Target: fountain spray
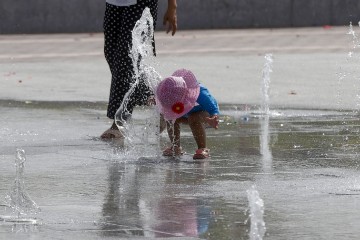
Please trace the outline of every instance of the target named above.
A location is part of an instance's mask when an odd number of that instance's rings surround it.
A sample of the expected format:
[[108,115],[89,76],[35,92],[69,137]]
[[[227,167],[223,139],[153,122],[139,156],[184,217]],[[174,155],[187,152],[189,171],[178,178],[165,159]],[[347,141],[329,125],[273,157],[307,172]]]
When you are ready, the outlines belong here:
[[264,114],[268,115],[269,113],[269,98],[270,78],[270,74],[272,71],[272,69],[273,57],[271,53],[265,55],[265,60],[266,60],[264,65],[263,74],[262,81],[263,79],[261,91],[262,91],[262,99],[261,110],[262,114]]
[[37,214],[41,210],[38,206],[30,197],[26,191],[25,187],[24,178],[24,170],[26,158],[25,155],[25,151],[22,149],[17,149],[16,156],[15,164],[16,170],[16,175],[14,183],[11,189],[5,198],[5,202],[10,206],[17,215],[15,220],[22,221],[21,215],[33,214]]
[[[142,80],[149,87],[151,91],[155,92],[155,89],[158,83],[161,79],[161,77],[151,65],[155,60],[153,48],[153,35],[154,37],[153,19],[149,8],[145,8],[141,17],[137,22],[132,32],[132,47],[129,54],[132,60],[134,73],[133,78],[133,82],[129,90],[125,95],[121,104],[115,115],[115,122],[119,129],[125,137],[126,143],[131,146],[133,141],[133,133],[131,137],[129,133],[133,128],[131,121],[131,114],[127,109],[129,102],[133,96],[136,88]],[[147,126],[143,130],[144,132],[143,137],[149,137],[150,132],[159,132],[158,128],[154,130],[148,126],[156,127],[160,121],[157,112],[152,110],[151,123],[147,122]]]
[[252,186],[251,188],[247,190],[247,196],[249,203],[249,208],[250,212],[249,216],[251,227],[250,225],[249,239],[252,240],[262,240],[265,234],[266,230],[265,223],[263,218],[264,212],[264,203],[262,199],[260,197],[258,191],[257,191],[255,186]]

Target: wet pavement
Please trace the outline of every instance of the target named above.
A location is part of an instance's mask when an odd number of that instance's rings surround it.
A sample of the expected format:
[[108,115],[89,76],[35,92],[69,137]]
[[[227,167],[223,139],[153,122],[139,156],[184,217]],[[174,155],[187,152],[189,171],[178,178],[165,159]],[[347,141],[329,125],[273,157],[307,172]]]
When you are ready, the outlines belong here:
[[[249,239],[250,227],[247,191],[254,185],[264,203],[265,239],[358,239],[360,217],[359,137],[360,123],[357,111],[358,104],[357,60],[348,58],[349,50],[347,27],[329,30],[315,29],[236,31],[185,33],[188,39],[214,39],[205,46],[196,41],[184,46],[180,40],[158,45],[159,68],[163,75],[182,65],[195,69],[221,103],[222,116],[219,130],[208,129],[208,145],[211,150],[211,159],[193,163],[194,141],[188,127],[183,126],[182,143],[186,153],[179,161],[156,156],[167,141],[165,133],[161,135],[160,144],[137,141],[133,149],[125,150],[121,142],[100,142],[97,137],[110,124],[105,115],[109,73],[98,46],[101,38],[88,40],[83,49],[73,43],[83,35],[59,36],[1,36],[0,45],[8,47],[0,55],[1,62],[0,139],[0,216],[12,215],[4,200],[15,179],[15,159],[16,147],[26,151],[25,182],[27,192],[42,210],[39,214],[26,216],[37,219],[37,224],[0,222],[0,239],[129,239],[159,238],[194,239]],[[274,49],[274,65],[270,87],[270,115],[259,114],[261,73],[264,62],[263,53]],[[134,115],[135,131],[141,132],[150,109],[137,109]],[[216,46],[225,40],[227,48]],[[41,46],[44,53],[36,52],[36,46]],[[249,42],[242,44],[234,43],[235,39]],[[284,42],[293,43],[283,49]],[[93,54],[88,50],[92,45],[95,50]]]
[[[358,203],[360,195],[360,185],[358,151],[360,123],[356,113],[348,112],[300,110],[273,110],[268,121],[254,109],[244,105],[222,105],[224,117],[219,130],[208,130],[208,144],[212,151],[212,159],[195,163],[190,159],[194,149],[194,141],[188,128],[184,126],[183,143],[186,153],[179,161],[156,156],[155,145],[144,145],[138,142],[131,152],[124,151],[120,142],[107,143],[94,139],[102,128],[100,119],[105,111],[79,106],[52,108],[48,106],[2,107],[1,124],[1,181],[0,196],[6,196],[15,178],[14,160],[16,147],[21,147],[26,151],[25,182],[28,193],[41,208],[41,213],[29,216],[38,218],[38,225],[6,223],[0,224],[0,232],[4,240],[15,236],[20,239],[49,239],[150,238],[183,236],[204,239],[248,239],[250,225],[248,221],[249,207],[246,191],[255,185],[265,205],[266,239],[356,239],[360,234],[357,224],[359,217]],[[143,128],[144,120],[140,118],[135,121],[138,128]],[[165,145],[167,140],[164,133],[161,138],[161,146]],[[1,215],[6,216],[12,212],[4,209]],[[9,121],[9,114],[14,118]]]

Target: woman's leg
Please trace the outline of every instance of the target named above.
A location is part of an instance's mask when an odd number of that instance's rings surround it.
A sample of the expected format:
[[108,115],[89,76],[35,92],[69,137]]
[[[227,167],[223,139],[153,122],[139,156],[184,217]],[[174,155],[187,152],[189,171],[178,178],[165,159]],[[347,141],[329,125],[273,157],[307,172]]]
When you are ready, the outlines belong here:
[[[132,45],[132,31],[137,21],[141,18],[143,11],[148,6],[156,24],[157,8],[157,0],[144,0],[139,2],[135,5],[132,5],[128,7],[117,7],[117,10],[113,12],[113,17],[110,21],[114,26],[108,34],[113,37],[112,42],[109,44],[113,46],[114,56],[113,61],[115,66],[109,65],[111,69],[113,82],[111,86],[108,111],[107,117],[113,119],[116,112],[124,99],[125,94],[128,92],[135,80],[133,77],[134,73],[134,66],[131,57],[129,56]],[[146,104],[151,92],[144,79],[140,79],[139,85],[137,86],[128,103],[127,110],[131,115],[135,105],[142,105]],[[154,52],[155,54],[155,44],[153,41]]]
[[[120,36],[121,32],[121,27],[119,19],[122,13],[122,8],[106,3],[106,7],[104,19],[104,52],[105,58],[109,66],[111,73],[111,82],[107,115],[110,119],[114,119],[115,112],[115,108],[114,103],[118,100],[115,94],[115,90],[118,84],[118,77],[119,67],[117,61],[120,50],[118,49]],[[120,132],[114,130],[118,130],[118,129],[114,121],[112,126],[107,130],[100,136],[103,139],[110,139],[118,137]]]
[[[140,18],[145,7],[149,7],[154,19],[154,23],[156,22],[157,4],[157,0],[145,0],[147,1],[142,1],[135,5],[127,7],[118,7],[110,4],[106,4],[106,8],[104,20],[104,30],[105,40],[104,49],[105,57],[108,63],[112,76],[107,115],[110,119],[114,119],[116,112],[120,106],[133,81],[133,64],[129,54],[132,41],[131,33],[135,24]],[[135,105],[145,98],[151,93],[146,91],[147,89],[141,83],[140,92],[138,89],[127,106],[127,111],[131,114]],[[114,136],[109,136],[106,132],[100,137],[105,138],[111,138]],[[114,122],[109,130],[118,128],[117,127]],[[126,116],[122,117],[126,120]]]
[[[133,81],[133,66],[132,61],[129,55],[132,40],[131,35],[132,29],[139,17],[136,11],[138,4],[127,7],[120,7],[109,4],[107,5],[104,24],[105,46],[105,56],[110,68],[112,77],[107,115],[110,119],[114,119],[116,112],[120,106]],[[130,114],[132,113],[133,104],[129,103],[127,107]]]

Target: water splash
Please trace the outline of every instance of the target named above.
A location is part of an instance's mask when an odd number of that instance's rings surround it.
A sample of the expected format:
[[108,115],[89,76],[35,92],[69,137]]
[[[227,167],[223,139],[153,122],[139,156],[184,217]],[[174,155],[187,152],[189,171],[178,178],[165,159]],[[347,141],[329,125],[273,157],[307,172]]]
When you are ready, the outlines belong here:
[[[352,22],[350,22],[349,29],[348,33],[346,33],[352,37],[352,51],[349,51],[347,61],[356,61],[360,59],[360,54],[359,56],[358,50],[360,46],[360,41],[358,36],[354,30],[352,24]],[[358,83],[354,84],[357,86],[356,103],[356,110],[359,111],[360,107],[360,78],[357,73],[358,72],[358,68],[357,66],[355,73],[354,71],[351,75],[355,78],[354,80]]]
[[180,147],[179,142],[176,142],[175,135],[175,120],[165,120],[166,122],[167,128],[171,143],[172,154],[172,158],[174,159],[178,159],[181,157],[178,155],[176,155],[176,147]]
[[272,164],[272,154],[269,145],[270,140],[269,129],[270,111],[269,107],[270,101],[269,93],[270,89],[270,73],[272,72],[272,68],[273,58],[272,54],[265,54],[265,62],[263,70],[262,81],[262,86],[261,91],[262,95],[261,110],[262,117],[261,118],[261,126],[260,145],[260,152],[263,157],[263,168],[265,172],[270,172]]
[[265,62],[262,74],[262,86],[261,91],[262,95],[261,110],[262,114],[264,114],[268,115],[269,113],[269,105],[270,101],[269,97],[270,83],[270,74],[272,71],[272,69],[273,57],[271,53],[265,55]]
[[265,234],[266,230],[265,223],[263,219],[264,211],[264,203],[262,199],[260,197],[258,191],[257,191],[255,186],[252,186],[251,188],[247,190],[247,196],[249,204],[250,212],[250,216],[249,216],[251,224],[249,235],[250,240],[262,240]]
[[[346,33],[352,37],[352,41],[353,45],[352,48],[355,49],[359,47],[360,45],[359,39],[356,33],[353,28],[352,22],[350,22],[349,27],[348,33]],[[352,52],[349,52],[348,56],[351,57],[353,55]],[[359,24],[360,26],[360,21]]]
[[132,98],[136,88],[139,84],[141,80],[154,92],[157,85],[161,78],[160,74],[158,74],[154,67],[150,66],[155,62],[155,58],[153,48],[153,38],[154,34],[153,19],[149,8],[145,8],[141,17],[137,22],[132,32],[132,46],[129,54],[132,60],[133,66],[133,83],[128,91],[125,95],[121,104],[115,115],[115,122],[125,137],[126,142],[125,143],[130,146],[133,145],[135,137],[140,138],[142,142],[146,143],[151,141],[151,139],[159,135],[159,116],[156,112],[154,107],[149,117],[146,121],[145,127],[139,131],[142,133],[137,133],[131,120],[131,114],[127,109],[130,99]]
[[36,214],[41,210],[38,206],[30,197],[27,193],[25,189],[24,176],[24,167],[26,159],[25,155],[25,151],[22,149],[17,149],[16,160],[15,159],[16,175],[15,180],[13,186],[10,191],[5,198],[5,202],[12,208],[17,215],[17,217],[20,221],[20,215],[32,214]]
[[262,156],[262,161],[263,171],[266,173],[271,173],[272,171],[272,152],[270,148],[270,136],[269,127],[270,119],[269,115],[266,115],[261,118],[260,122],[261,126],[261,133],[259,137],[260,139],[260,153]]
[[[356,96],[354,96],[356,100],[355,102],[354,110],[358,112],[360,109],[360,83],[359,66],[360,56],[359,52],[360,44],[360,40],[351,22],[350,22],[347,34],[351,37],[351,48],[348,53],[346,57],[346,65],[339,67],[339,71],[336,73],[338,81],[337,80],[338,89],[336,97],[337,99],[337,104],[340,109],[342,100],[342,96],[345,92],[341,89],[344,81],[353,82],[353,84],[356,88]],[[351,67],[355,65],[355,68]],[[358,24],[360,25],[360,21]]]

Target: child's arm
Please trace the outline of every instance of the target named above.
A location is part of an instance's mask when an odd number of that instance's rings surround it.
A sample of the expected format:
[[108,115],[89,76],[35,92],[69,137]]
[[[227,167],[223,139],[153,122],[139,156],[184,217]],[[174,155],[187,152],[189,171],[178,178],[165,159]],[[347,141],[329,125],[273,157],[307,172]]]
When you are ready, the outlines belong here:
[[206,118],[207,123],[212,127],[216,129],[218,128],[219,123],[219,119],[218,115],[220,114],[218,104],[216,100],[210,93],[207,88],[201,85],[200,86],[200,93],[197,102],[200,105],[210,114],[210,117]]

